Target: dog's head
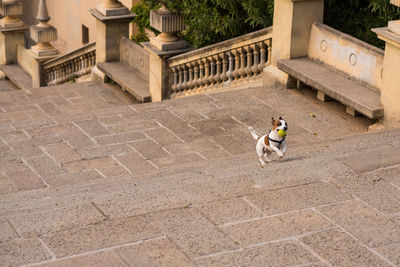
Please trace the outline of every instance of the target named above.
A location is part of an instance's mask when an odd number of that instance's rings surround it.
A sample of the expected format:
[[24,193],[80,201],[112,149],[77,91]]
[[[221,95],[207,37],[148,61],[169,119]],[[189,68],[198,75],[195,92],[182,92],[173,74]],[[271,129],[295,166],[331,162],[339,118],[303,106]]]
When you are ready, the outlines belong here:
[[280,130],[287,131],[288,129],[288,125],[286,121],[281,117],[279,117],[279,120],[275,120],[273,117],[271,122],[273,126],[273,129],[271,130],[276,131],[274,130],[278,131]]

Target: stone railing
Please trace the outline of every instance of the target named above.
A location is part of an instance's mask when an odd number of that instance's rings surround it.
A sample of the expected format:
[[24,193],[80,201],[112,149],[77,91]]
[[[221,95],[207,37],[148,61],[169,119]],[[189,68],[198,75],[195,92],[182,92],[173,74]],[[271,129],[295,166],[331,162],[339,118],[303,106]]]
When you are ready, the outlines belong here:
[[168,60],[169,66],[173,74],[173,83],[170,92],[171,98],[184,96],[239,86],[259,81],[262,79],[262,72],[265,66],[269,65],[271,61],[272,35],[272,27],[264,29],[216,44],[173,57]]
[[93,42],[76,50],[53,59],[43,63],[43,70],[44,80],[47,85],[52,85],[61,84],[73,79],[83,76],[90,73],[96,62],[96,44],[97,43]]

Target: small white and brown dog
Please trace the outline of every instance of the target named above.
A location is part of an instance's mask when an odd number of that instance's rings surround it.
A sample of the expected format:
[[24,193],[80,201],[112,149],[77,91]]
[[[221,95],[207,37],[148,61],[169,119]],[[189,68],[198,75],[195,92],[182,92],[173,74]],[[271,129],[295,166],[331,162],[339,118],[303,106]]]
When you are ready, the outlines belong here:
[[[251,133],[253,138],[257,141],[256,150],[263,168],[266,164],[263,158],[265,158],[268,163],[272,161],[269,156],[274,152],[276,152],[279,158],[282,159],[286,151],[287,146],[286,141],[286,132],[288,128],[288,125],[285,120],[280,117],[278,121],[273,118],[271,122],[273,127],[269,134],[263,135],[260,138],[252,127],[248,127]],[[281,134],[278,132],[281,131]]]

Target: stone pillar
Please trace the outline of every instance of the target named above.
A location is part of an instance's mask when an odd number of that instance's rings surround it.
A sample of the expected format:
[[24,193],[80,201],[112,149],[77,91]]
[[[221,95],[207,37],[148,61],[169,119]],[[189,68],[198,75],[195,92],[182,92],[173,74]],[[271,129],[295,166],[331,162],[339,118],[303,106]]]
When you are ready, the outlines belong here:
[[107,0],[103,3],[98,5],[95,9],[91,9],[90,12],[96,19],[96,61],[100,62],[119,61],[119,51],[120,41],[122,37],[129,38],[129,25],[136,15],[131,13],[129,9],[116,0]]
[[17,63],[17,54],[19,45],[24,45],[24,33],[28,28],[19,18],[20,15],[22,15],[22,2],[19,0],[3,0],[0,5],[0,13],[4,16],[0,23],[0,65],[7,64],[13,64]]
[[[395,21],[389,21],[388,27],[371,29],[377,34],[378,38],[386,42],[385,49],[382,78],[381,101],[384,108],[384,112],[383,123],[386,128],[395,128],[400,127],[400,77],[399,73],[400,67],[400,19]],[[391,0],[390,2],[395,5],[400,7],[400,0]]]
[[150,42],[142,43],[146,50],[148,50],[150,55],[150,65],[149,80],[150,92],[153,102],[158,102],[168,97],[168,91],[172,86],[173,81],[172,72],[169,67],[167,60],[171,57],[191,50],[192,49],[184,40],[180,40],[176,33],[184,29],[183,20],[183,16],[170,11],[164,6],[157,10],[152,10],[150,14],[150,25],[157,30],[161,32],[158,36],[150,39]]
[[53,46],[50,42],[57,40],[57,29],[49,24],[48,25],[48,21],[52,18],[48,14],[46,0],[40,0],[39,4],[38,13],[36,18],[39,22],[37,25],[31,26],[30,33],[32,38],[37,44],[31,47],[31,52],[36,62],[33,67],[32,74],[32,83],[33,88],[42,86],[46,85],[42,74],[41,63],[57,57],[59,54],[58,50]]
[[272,56],[271,65],[265,68],[264,73],[266,81],[278,82],[286,86],[291,86],[292,81],[290,81],[288,75],[277,68],[277,61],[281,59],[287,59],[307,56],[308,52],[308,46],[311,30],[311,26],[314,21],[321,22],[323,21],[324,0],[274,0],[274,7],[273,28],[272,49]]

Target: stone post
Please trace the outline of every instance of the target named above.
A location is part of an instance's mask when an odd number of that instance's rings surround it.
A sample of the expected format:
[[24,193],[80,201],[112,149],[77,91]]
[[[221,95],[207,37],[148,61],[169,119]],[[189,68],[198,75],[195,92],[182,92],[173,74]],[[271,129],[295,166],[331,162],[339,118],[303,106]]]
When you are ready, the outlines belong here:
[[294,81],[289,79],[288,75],[277,68],[277,61],[281,59],[288,59],[307,56],[308,52],[308,46],[311,30],[311,26],[314,21],[321,22],[323,21],[324,0],[275,0],[274,5],[272,51],[271,65],[264,69],[264,81],[267,83],[273,83],[278,82],[288,87],[293,86]]
[[31,37],[37,44],[31,47],[31,52],[33,55],[33,57],[36,61],[33,67],[32,74],[32,84],[33,88],[38,87],[46,85],[42,73],[41,64],[45,61],[47,61],[56,57],[60,54],[58,51],[50,42],[57,40],[57,29],[49,24],[48,25],[48,21],[52,18],[48,14],[46,0],[40,0],[39,4],[38,13],[36,18],[39,22],[38,24],[31,27],[30,31]]
[[173,74],[168,65],[167,59],[171,57],[191,50],[190,46],[183,40],[180,40],[176,33],[184,29],[183,20],[183,16],[179,14],[176,14],[170,11],[164,6],[157,10],[151,10],[150,17],[150,25],[157,30],[161,32],[158,36],[150,39],[150,42],[142,43],[146,50],[148,50],[150,55],[150,65],[149,80],[150,92],[153,102],[157,102],[161,101],[167,97],[169,89],[172,87],[173,79]]
[[22,2],[19,0],[3,0],[0,4],[0,13],[4,16],[0,23],[0,65],[7,64],[13,64],[17,63],[17,51],[19,45],[24,45],[24,33],[28,28],[19,18],[20,15],[22,15]]
[[96,8],[89,11],[96,19],[96,62],[103,62],[118,61],[120,57],[119,52],[120,41],[122,37],[129,38],[129,23],[135,18],[135,14],[131,13],[129,9],[116,0],[106,0],[101,4],[99,4]]
[[[388,22],[388,27],[371,29],[377,34],[378,38],[386,42],[385,49],[382,78],[383,85],[381,91],[381,101],[384,108],[384,112],[383,123],[386,128],[395,128],[400,127],[400,77],[399,73],[400,67],[400,20]],[[400,7],[400,0],[391,0],[390,3]]]

